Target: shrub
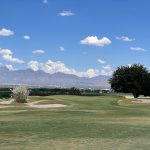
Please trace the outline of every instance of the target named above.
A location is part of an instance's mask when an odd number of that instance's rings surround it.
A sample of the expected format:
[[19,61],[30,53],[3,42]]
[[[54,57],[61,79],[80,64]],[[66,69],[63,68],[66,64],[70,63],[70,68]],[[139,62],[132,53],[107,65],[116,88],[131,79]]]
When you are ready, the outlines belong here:
[[12,93],[12,95],[16,102],[21,103],[26,103],[27,102],[27,98],[29,94],[29,89],[28,91],[27,87],[23,86],[18,86],[16,87],[12,90],[13,95]]

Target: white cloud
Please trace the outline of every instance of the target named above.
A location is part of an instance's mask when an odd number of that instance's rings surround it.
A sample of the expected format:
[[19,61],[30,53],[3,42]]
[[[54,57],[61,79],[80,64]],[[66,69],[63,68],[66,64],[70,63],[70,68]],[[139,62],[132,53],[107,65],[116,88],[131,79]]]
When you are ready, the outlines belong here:
[[135,51],[141,51],[145,52],[146,50],[144,48],[138,47],[130,47],[130,50]]
[[101,67],[106,70],[111,70],[112,69],[110,65],[106,65],[106,66]]
[[17,58],[13,58],[12,55],[13,54],[11,50],[7,49],[0,49],[0,55],[2,55],[2,58],[6,61],[16,63],[24,63],[24,61]]
[[26,40],[30,40],[31,37],[28,35],[24,35],[24,39]]
[[2,56],[4,60],[9,62],[18,63],[19,64],[24,63],[24,61],[17,58],[13,58],[12,55],[4,55]]
[[62,46],[60,46],[59,49],[62,53],[63,52],[65,51],[65,48]]
[[5,65],[5,67],[9,69],[11,71],[15,70],[12,65]]
[[43,0],[43,3],[46,4],[48,3],[48,0]]
[[49,60],[45,63],[43,63],[35,61],[31,61],[28,63],[28,67],[33,70],[36,71],[41,70],[47,73],[51,74],[55,73],[60,72],[67,74],[71,74],[76,75],[80,77],[87,77],[89,78],[94,77],[100,75],[110,75],[112,74],[112,70],[110,69],[106,69],[100,70],[91,68],[86,71],[81,72],[74,70],[76,69],[66,67],[66,65],[60,61],[55,61]]
[[35,54],[37,53],[42,54],[46,53],[45,52],[44,50],[35,50],[31,52]]
[[130,38],[126,36],[122,36],[120,37],[116,37],[117,40],[120,40],[126,42],[130,42],[135,41],[135,38]]
[[12,50],[6,49],[1,49],[0,47],[0,54],[3,55],[11,55],[14,54],[10,51]]
[[73,12],[69,11],[63,11],[57,14],[61,16],[63,17],[72,16],[75,14]]
[[100,39],[99,40],[97,36],[89,36],[84,39],[80,41],[80,44],[88,45],[93,46],[98,46],[103,47],[103,46],[111,44],[111,40],[106,37],[104,37]]
[[101,64],[106,64],[106,61],[102,60],[103,59],[98,59],[98,62]]
[[101,73],[100,71],[101,75],[110,76],[113,74],[113,70],[101,70]]
[[99,75],[99,71],[100,70],[91,68],[86,71],[84,72],[77,72],[74,74],[80,77],[86,77],[91,78]]
[[14,35],[14,32],[8,29],[2,28],[0,31],[0,36],[9,36]]
[[33,70],[36,71],[40,70],[39,69],[39,62],[35,61],[31,61],[28,63],[28,67]]

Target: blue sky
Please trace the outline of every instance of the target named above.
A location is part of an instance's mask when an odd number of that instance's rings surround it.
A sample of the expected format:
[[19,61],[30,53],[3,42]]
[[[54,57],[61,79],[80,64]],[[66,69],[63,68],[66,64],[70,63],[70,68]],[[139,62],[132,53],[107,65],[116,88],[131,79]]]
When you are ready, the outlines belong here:
[[117,66],[138,63],[143,64],[150,69],[149,57],[150,55],[150,44],[149,46],[150,32],[149,28],[150,26],[150,8],[149,10],[150,0],[72,0],[14,0],[0,0],[0,61],[1,65],[6,65],[11,69],[21,69],[30,68],[36,71],[38,70],[42,70],[49,73],[60,72],[69,73],[81,76],[91,77],[102,74],[106,75],[110,75]]

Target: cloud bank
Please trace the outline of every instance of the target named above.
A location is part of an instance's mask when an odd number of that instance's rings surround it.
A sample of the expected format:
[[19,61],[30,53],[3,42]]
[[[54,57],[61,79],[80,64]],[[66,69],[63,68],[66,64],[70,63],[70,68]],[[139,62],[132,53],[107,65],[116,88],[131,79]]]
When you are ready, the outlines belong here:
[[24,63],[24,61],[18,58],[13,58],[12,54],[13,56],[13,54],[11,50],[7,49],[0,49],[0,55],[2,55],[2,58],[6,61],[14,63],[18,63],[19,64]]
[[28,63],[28,68],[29,68],[35,71],[41,70],[47,73],[51,74],[59,72],[67,74],[71,74],[81,77],[86,77],[90,78],[100,75],[107,75],[107,76],[112,74],[113,71],[109,68],[109,70],[107,66],[107,68],[100,69],[102,70],[98,69],[95,69],[91,68],[87,70],[82,72],[78,71],[74,70],[76,69],[66,67],[66,65],[60,61],[56,61],[48,60],[48,61],[44,63],[43,62],[33,61],[33,60]]

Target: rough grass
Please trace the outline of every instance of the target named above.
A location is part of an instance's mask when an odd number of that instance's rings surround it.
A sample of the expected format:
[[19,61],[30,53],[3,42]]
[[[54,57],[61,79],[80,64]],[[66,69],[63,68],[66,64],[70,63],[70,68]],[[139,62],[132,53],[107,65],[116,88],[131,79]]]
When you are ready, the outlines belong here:
[[63,96],[59,96],[39,97],[29,97],[30,101],[34,102],[35,101],[43,100],[43,104],[59,103],[69,105],[65,108],[45,109],[28,108],[23,104],[11,104],[16,107],[4,108],[0,109],[0,150],[31,150],[29,149],[38,150],[132,150],[149,150],[150,144],[149,140],[150,138],[150,105],[138,105],[130,103],[130,101],[116,96],[97,96],[93,97],[73,96]]

